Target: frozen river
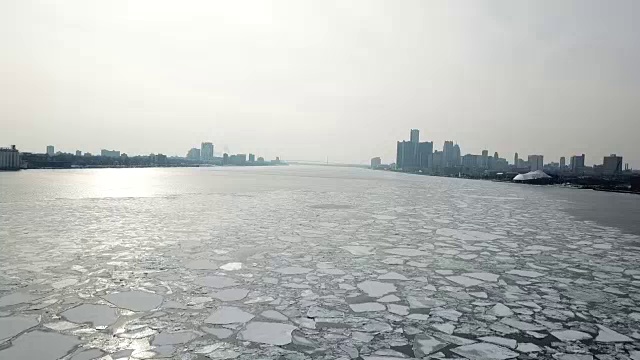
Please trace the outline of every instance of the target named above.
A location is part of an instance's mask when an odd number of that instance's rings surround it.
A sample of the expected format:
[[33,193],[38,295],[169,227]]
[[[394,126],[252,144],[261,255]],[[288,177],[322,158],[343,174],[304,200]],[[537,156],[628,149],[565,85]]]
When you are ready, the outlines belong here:
[[464,358],[473,359],[548,358],[561,360],[604,359],[640,359],[640,196],[419,176],[354,169],[291,166],[258,168],[126,169],[31,171],[0,173],[0,359],[136,359],[159,358],[194,359],[339,359]]

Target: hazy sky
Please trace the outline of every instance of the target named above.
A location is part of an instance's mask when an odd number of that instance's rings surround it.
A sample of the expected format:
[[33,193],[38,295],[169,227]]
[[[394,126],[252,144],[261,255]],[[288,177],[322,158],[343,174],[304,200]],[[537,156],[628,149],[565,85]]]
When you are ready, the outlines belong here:
[[602,163],[602,156],[614,152],[636,167],[640,166],[640,0],[564,1],[451,1],[356,1],[298,0],[268,1],[52,0],[48,1],[2,0],[0,6],[0,145],[17,144],[21,150],[43,152],[48,143],[63,151],[97,151],[101,148],[119,149],[130,154],[161,153],[184,156],[189,148],[208,140],[214,142],[217,151],[254,152],[269,158],[324,160],[361,163],[380,155],[385,163],[394,161],[396,141],[409,138],[409,128],[421,129],[421,140],[432,140],[439,150],[444,140],[457,140],[463,153],[479,153],[485,148],[513,161],[513,154],[544,153],[546,162],[577,153],[587,153],[587,164]]

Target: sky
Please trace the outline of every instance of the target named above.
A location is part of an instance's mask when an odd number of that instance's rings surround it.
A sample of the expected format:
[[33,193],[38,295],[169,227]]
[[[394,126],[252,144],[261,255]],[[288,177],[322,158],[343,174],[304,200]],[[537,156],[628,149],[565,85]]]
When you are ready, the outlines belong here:
[[585,152],[587,164],[601,164],[603,156],[612,153],[624,156],[623,162],[640,169],[640,2],[636,0],[597,1],[427,0],[350,1],[308,0],[255,1],[73,0],[58,1],[2,0],[0,10],[0,145],[16,144],[21,151],[45,152],[46,144],[64,152],[118,149],[130,155],[156,153],[181,156],[204,141],[214,142],[216,152],[255,153],[268,159],[315,160],[349,163],[368,163],[370,158],[379,155],[386,164],[395,161],[396,141],[409,138],[410,128],[420,129],[421,141],[434,141],[434,148],[441,149],[445,139],[459,143],[463,153],[497,152],[511,162],[516,151],[522,158],[529,154],[544,154],[546,163]]

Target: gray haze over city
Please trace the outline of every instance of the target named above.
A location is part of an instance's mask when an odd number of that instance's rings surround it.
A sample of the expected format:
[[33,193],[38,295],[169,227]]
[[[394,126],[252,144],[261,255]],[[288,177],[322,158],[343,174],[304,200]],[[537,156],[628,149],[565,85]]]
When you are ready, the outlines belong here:
[[197,1],[40,1],[8,0],[0,2],[0,39],[4,49],[0,61],[0,145],[16,144],[21,151],[44,152],[45,145],[56,145],[56,150],[97,152],[102,148],[117,149],[130,154],[162,153],[183,156],[188,149],[208,140],[216,144],[216,151],[253,152],[272,158],[319,160],[358,163],[368,162],[372,156],[381,156],[384,162],[394,162],[397,140],[407,138],[407,129],[416,128],[439,149],[445,139],[459,142],[463,155],[487,149],[511,160],[514,154],[543,154],[548,162],[585,152],[587,164],[599,163],[604,155],[617,152],[632,166],[640,166],[637,144],[640,108],[639,42],[637,20],[640,8],[638,1],[539,1],[523,2],[501,1]]

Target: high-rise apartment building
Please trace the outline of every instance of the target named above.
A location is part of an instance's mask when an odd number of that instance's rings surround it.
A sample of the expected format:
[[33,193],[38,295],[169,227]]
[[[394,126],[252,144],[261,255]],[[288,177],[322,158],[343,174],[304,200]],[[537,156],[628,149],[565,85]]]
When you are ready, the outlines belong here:
[[49,156],[54,156],[55,154],[55,149],[53,145],[48,145],[46,148],[46,154]]

